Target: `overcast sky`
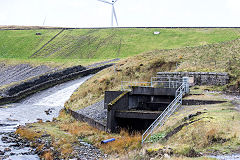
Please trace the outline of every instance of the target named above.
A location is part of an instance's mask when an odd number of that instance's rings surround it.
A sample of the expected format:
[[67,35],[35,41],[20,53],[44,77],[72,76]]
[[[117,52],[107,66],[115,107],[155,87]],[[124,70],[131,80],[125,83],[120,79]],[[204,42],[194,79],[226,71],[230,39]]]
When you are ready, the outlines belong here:
[[[115,5],[119,26],[124,27],[142,27],[146,26],[151,27],[163,27],[170,26],[168,27],[185,26],[192,27],[197,26],[208,27],[214,26],[219,27],[224,26],[229,27],[240,27],[240,0],[118,0]],[[0,0],[0,25],[29,25],[33,26],[38,25],[42,25],[46,16],[45,26],[79,27],[107,27],[111,26],[111,5],[100,2],[96,0]],[[112,0],[106,0],[110,2]]]

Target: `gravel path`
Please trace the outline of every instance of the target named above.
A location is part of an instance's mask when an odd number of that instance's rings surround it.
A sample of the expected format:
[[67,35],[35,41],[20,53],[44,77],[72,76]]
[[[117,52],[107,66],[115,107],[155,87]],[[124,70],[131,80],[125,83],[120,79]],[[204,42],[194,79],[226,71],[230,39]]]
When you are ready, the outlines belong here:
[[95,120],[96,121],[97,121],[105,125],[106,125],[107,121],[107,109],[104,109],[104,100],[102,100],[94,104],[79,110],[76,112],[78,113]]
[[13,82],[18,82],[32,77],[40,75],[53,70],[54,69],[52,69],[48,67],[43,65],[35,67],[33,67],[28,64],[21,64],[17,65],[8,67],[5,68],[0,70],[0,86],[12,83]]

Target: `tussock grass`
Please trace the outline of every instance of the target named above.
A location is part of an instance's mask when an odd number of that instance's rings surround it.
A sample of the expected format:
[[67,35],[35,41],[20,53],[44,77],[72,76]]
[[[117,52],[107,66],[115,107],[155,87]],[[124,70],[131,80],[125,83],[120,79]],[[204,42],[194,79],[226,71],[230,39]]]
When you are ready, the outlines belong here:
[[45,153],[44,151],[42,158],[44,158],[44,160],[53,160],[54,159],[52,154],[51,151],[46,151]]

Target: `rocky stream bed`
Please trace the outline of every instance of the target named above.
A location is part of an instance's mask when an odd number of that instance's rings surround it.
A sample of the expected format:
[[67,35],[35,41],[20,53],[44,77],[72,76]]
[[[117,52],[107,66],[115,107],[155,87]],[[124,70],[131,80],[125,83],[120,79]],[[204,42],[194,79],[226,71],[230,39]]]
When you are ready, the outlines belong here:
[[[51,139],[48,135],[44,135],[35,141],[38,143],[44,144],[44,148],[40,151],[30,147],[32,144],[26,140],[22,139],[14,134],[15,130],[21,125],[25,125],[27,123],[32,123],[37,121],[40,119],[45,122],[46,121],[51,121],[55,117],[57,117],[59,112],[63,107],[65,102],[78,87],[91,76],[87,76],[82,78],[59,85],[41,92],[39,92],[25,99],[20,102],[2,106],[0,106],[0,159],[17,160],[38,160],[41,153],[40,152],[46,149],[54,150],[51,145]],[[79,139],[79,145],[74,147],[75,156],[72,158],[87,159],[98,159],[106,156],[101,153],[99,149],[91,145],[86,143]],[[53,152],[54,154],[58,154],[57,152]]]

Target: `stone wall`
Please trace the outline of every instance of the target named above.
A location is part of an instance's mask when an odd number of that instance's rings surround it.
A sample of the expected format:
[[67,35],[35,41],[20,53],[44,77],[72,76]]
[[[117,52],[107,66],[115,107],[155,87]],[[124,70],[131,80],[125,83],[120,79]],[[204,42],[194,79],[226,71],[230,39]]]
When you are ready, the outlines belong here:
[[186,77],[190,77],[190,85],[225,85],[229,83],[229,77],[228,73],[222,72],[224,73],[210,72],[158,72],[157,75],[159,77],[170,77],[179,78]]

